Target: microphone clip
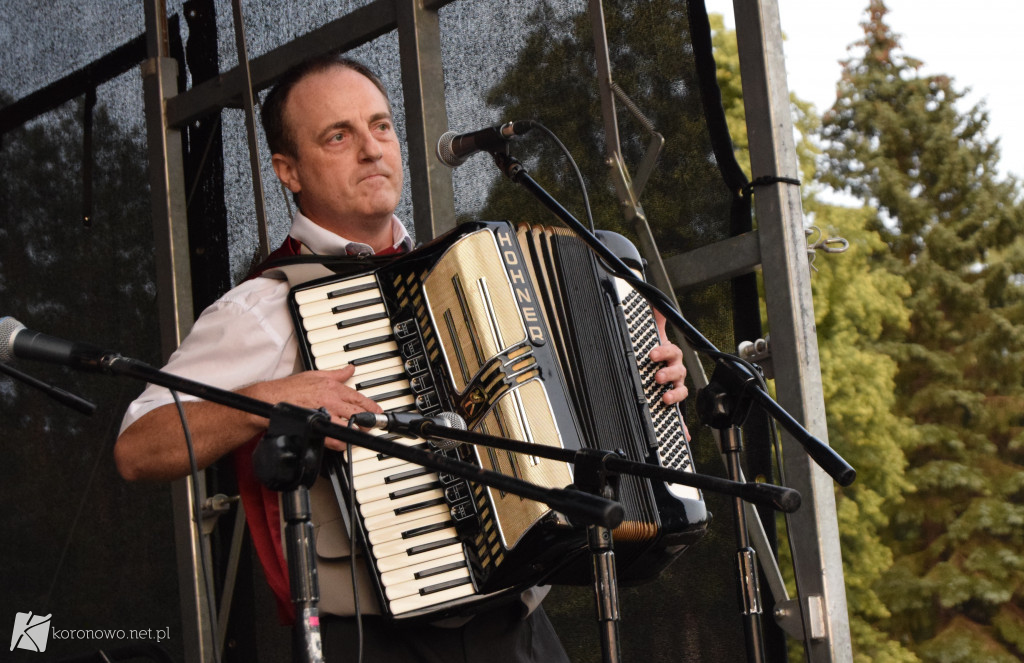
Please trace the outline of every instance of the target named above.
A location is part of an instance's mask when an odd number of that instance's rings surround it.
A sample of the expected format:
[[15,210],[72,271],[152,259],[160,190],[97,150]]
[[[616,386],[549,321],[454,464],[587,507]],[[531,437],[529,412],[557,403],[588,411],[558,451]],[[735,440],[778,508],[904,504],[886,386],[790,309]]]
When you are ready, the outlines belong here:
[[319,474],[325,436],[313,434],[314,422],[330,422],[330,417],[325,409],[312,410],[287,403],[279,403],[274,406],[267,430],[254,449],[252,456],[254,473],[259,481],[269,489],[280,492],[295,490],[300,486],[311,487]]

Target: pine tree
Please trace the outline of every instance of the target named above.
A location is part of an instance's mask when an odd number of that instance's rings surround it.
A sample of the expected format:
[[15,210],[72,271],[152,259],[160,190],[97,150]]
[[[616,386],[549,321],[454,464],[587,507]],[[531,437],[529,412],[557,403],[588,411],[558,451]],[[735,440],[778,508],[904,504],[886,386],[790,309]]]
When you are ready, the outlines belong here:
[[[879,258],[888,248],[868,225],[874,214],[871,208],[844,208],[821,201],[816,162],[822,151],[812,139],[822,124],[814,106],[799,98],[797,89],[791,93],[805,216],[812,225],[809,244],[825,236],[846,238],[851,246],[843,255],[815,255],[812,288],[830,444],[858,470],[858,480],[851,486],[837,491],[837,508],[850,624],[855,660],[861,663],[918,661],[917,657],[878,626],[891,615],[877,590],[881,575],[892,566],[894,555],[882,535],[889,523],[888,513],[908,486],[904,476],[906,461],[903,451],[916,433],[909,419],[895,414],[894,383],[896,363],[884,350],[885,339],[902,333],[909,324],[909,312],[901,299],[911,291],[905,279],[880,267]],[[723,102],[738,162],[749,172],[749,157],[735,32],[725,30],[720,17],[712,16],[716,64]],[[795,640],[791,660],[800,660]],[[786,558],[784,542],[779,553]]]
[[856,483],[837,491],[837,508],[854,659],[860,663],[918,661],[916,656],[888,635],[882,626],[891,615],[879,588],[881,579],[894,562],[894,554],[885,536],[894,506],[898,508],[909,485],[905,476],[906,460],[903,449],[915,443],[917,431],[908,419],[896,413],[894,386],[897,364],[884,350],[886,338],[903,333],[909,324],[909,312],[902,299],[911,292],[908,283],[899,275],[879,267],[879,257],[889,249],[875,232],[866,227],[873,210],[869,208],[850,209],[826,205],[810,197],[803,202],[806,210],[830,237],[842,237],[850,242],[849,250],[842,255],[817,256],[812,285],[830,444],[859,471]]
[[[916,657],[878,627],[891,615],[877,591],[881,576],[893,563],[893,553],[881,537],[889,523],[887,507],[897,503],[905,489],[903,449],[915,433],[909,421],[893,414],[895,363],[879,346],[882,338],[899,333],[909,324],[909,314],[901,298],[910,292],[905,279],[882,269],[878,258],[888,250],[875,232],[864,229],[872,210],[844,210],[815,201],[815,150],[809,141],[801,139],[799,154],[807,208],[826,230],[851,239],[853,251],[818,262],[820,272],[813,280],[831,441],[860,471],[856,485],[839,493],[839,514],[854,645],[858,661],[916,661]],[[606,11],[610,43],[630,46],[612,54],[615,78],[626,91],[646,90],[640,106],[670,138],[657,173],[642,199],[663,251],[686,250],[712,238],[702,236],[707,230],[696,221],[704,217],[726,218],[729,205],[701,209],[695,193],[722,185],[717,173],[705,174],[694,166],[708,163],[710,148],[703,140],[703,120],[684,99],[696,91],[696,83],[671,55],[681,34],[686,39],[685,6],[680,2],[646,2],[642,12],[632,3],[616,3]],[[605,180],[607,169],[601,161],[599,108],[592,80],[593,62],[589,47],[589,20],[581,15],[571,27],[556,22],[543,8],[536,14],[536,28],[510,75],[491,91],[490,100],[509,117],[539,117],[565,141],[590,180],[598,226],[624,230],[610,188],[594,185]],[[710,16],[723,105],[739,164],[750,173],[735,33],[726,31],[720,16]],[[576,184],[562,174],[561,155],[542,142],[522,151],[537,157],[528,164],[561,201],[576,201]],[[537,205],[500,180],[492,191],[487,218],[519,218],[537,209]],[[794,97],[798,129],[806,135],[816,130],[819,121],[812,107]],[[635,159],[643,142],[626,143],[627,158]],[[627,141],[635,130],[625,113],[620,115]]]
[[1024,655],[1024,616],[1020,607],[1024,592],[1024,385],[1024,215],[1018,182],[998,176],[999,143],[986,138],[987,115],[982,105],[959,110],[964,95],[947,76],[920,74],[921,62],[900,53],[898,38],[885,23],[886,7],[881,0],[871,1],[860,57],[845,61],[836,104],[824,115],[822,135],[827,144],[823,180],[878,208],[872,225],[888,245],[883,264],[911,284],[904,301],[911,312],[909,329],[888,348],[899,368],[895,378],[898,411],[915,422],[918,434],[905,439],[911,489],[891,516],[887,536],[897,558],[877,590],[892,614],[888,628],[928,662],[1013,661]]

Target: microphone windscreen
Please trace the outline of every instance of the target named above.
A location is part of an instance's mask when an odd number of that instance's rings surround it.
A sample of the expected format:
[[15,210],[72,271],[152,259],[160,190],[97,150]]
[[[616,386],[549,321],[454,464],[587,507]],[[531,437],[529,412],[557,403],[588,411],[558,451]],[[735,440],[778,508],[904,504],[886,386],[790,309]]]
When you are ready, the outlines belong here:
[[436,154],[441,163],[452,168],[456,167],[465,161],[465,157],[460,157],[454,154],[452,147],[455,138],[458,134],[453,131],[448,131],[439,138],[436,148]]
[[13,341],[15,336],[20,330],[25,329],[25,326],[11,316],[6,316],[0,319],[0,362],[6,363],[14,359]]
[[458,430],[467,430],[467,426],[465,420],[459,415],[453,412],[446,412],[448,411],[439,413],[436,417],[443,420],[445,425],[450,428]]

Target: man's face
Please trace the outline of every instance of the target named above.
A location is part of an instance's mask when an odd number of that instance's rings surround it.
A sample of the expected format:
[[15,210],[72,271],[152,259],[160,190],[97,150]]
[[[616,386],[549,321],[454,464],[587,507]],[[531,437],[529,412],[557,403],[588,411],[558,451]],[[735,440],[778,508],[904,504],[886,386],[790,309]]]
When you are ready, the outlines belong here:
[[273,154],[273,165],[278,176],[293,193],[298,193],[302,212],[314,222],[349,239],[375,244],[370,240],[390,235],[390,219],[401,195],[403,175],[400,150],[387,100],[372,82],[364,76],[348,68],[339,66],[304,77],[289,93],[284,109],[284,122],[291,134],[296,148],[295,156]]

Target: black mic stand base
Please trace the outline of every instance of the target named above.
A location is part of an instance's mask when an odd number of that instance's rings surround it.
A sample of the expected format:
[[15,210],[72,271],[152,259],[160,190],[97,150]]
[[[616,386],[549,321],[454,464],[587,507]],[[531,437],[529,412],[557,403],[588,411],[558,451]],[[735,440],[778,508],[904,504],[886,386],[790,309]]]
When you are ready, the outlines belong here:
[[267,488],[280,492],[282,516],[285,523],[283,544],[287,553],[290,589],[295,615],[293,630],[293,660],[299,663],[323,663],[322,643],[319,625],[319,589],[315,553],[314,530],[311,520],[309,489],[318,476],[324,439],[311,430],[316,422],[330,421],[324,410],[310,412],[286,403],[274,405],[266,433],[253,452],[253,465],[256,476]]
[[598,525],[589,525],[588,530],[588,545],[592,555],[593,575],[598,627],[602,648],[602,663],[617,663],[621,660],[619,630],[619,614],[618,589],[612,533],[609,529]]
[[310,505],[308,488],[301,486],[282,495],[282,512],[285,522],[285,535],[289,564],[289,571],[292,601],[295,612],[295,622],[293,628],[293,660],[303,663],[323,663],[323,659],[318,607],[319,595],[317,570],[313,554],[314,546],[313,526],[310,519]]
[[[618,589],[612,530],[600,524],[587,523],[588,547],[591,553],[597,619],[602,651],[602,663],[619,663],[621,659]],[[608,499],[614,499],[618,475],[608,470],[605,463],[607,459],[617,457],[613,452],[596,449],[581,449],[576,452],[574,483],[578,489]]]
[[[743,502],[738,496],[732,500],[737,544],[737,570],[741,609],[748,661],[752,663],[764,663],[766,659],[762,626],[762,611],[755,550],[751,546]],[[742,481],[741,455],[742,449],[741,433],[738,423],[744,421],[752,403],[745,393],[737,395],[729,392],[721,383],[716,381],[717,370],[708,385],[698,393],[697,410],[701,421],[721,432],[722,453],[725,458],[728,478],[734,481]]]

